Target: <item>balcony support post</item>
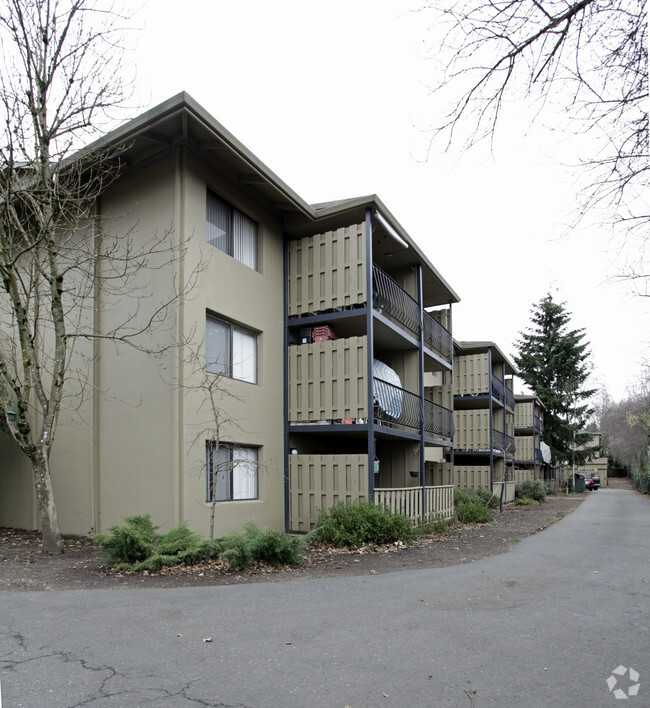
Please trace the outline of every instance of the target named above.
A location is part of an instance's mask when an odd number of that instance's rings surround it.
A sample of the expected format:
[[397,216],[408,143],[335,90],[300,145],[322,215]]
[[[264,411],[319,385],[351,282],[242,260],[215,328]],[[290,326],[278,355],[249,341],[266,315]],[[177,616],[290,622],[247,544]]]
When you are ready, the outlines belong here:
[[375,485],[374,464],[376,454],[375,447],[375,429],[373,392],[374,382],[373,372],[374,346],[373,260],[372,237],[372,212],[368,207],[365,214],[365,230],[366,242],[365,246],[366,268],[366,291],[367,295],[366,318],[367,353],[367,407],[368,415],[367,438],[368,470],[368,499],[374,503],[374,489]]
[[418,362],[419,393],[420,401],[420,422],[419,461],[420,485],[422,489],[422,520],[426,518],[425,469],[425,445],[424,441],[425,429],[424,376],[424,320],[422,267],[420,263],[417,266],[417,283],[419,318],[419,339]]
[[488,409],[489,413],[488,421],[489,427],[489,440],[490,450],[489,455],[490,477],[490,492],[494,493],[494,447],[493,432],[494,428],[493,411],[493,385],[492,352],[491,348],[488,348],[489,395],[488,399],[489,407]]
[[289,349],[288,288],[288,240],[285,235],[283,247],[283,302],[284,322],[283,347],[284,354],[283,371],[283,391],[284,395],[283,406],[284,428],[284,504],[285,532],[289,533],[291,524],[290,513],[290,480],[289,457],[290,453],[289,444]]

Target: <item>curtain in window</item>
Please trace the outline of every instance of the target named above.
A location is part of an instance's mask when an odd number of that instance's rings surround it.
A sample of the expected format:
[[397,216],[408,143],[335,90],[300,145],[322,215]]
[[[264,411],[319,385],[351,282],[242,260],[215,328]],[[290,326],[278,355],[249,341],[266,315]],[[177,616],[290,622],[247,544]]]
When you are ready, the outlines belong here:
[[230,375],[231,368],[230,353],[230,326],[212,317],[206,316],[206,332],[205,336],[206,358],[206,370],[211,373]]
[[229,448],[220,445],[218,456],[218,463],[216,472],[215,497],[216,501],[225,501],[231,499],[230,493],[231,459],[231,452]]
[[246,448],[233,450],[233,474],[232,495],[233,500],[242,499],[256,499],[258,495],[257,492],[257,452],[255,449]]
[[233,378],[252,383],[256,383],[257,365],[256,335],[233,327],[232,336],[232,374]]
[[232,256],[231,228],[232,210],[229,204],[225,202],[212,192],[207,191],[206,216],[206,239],[209,244]]
[[234,258],[249,267],[255,270],[257,269],[257,224],[239,211],[235,210],[233,216]]

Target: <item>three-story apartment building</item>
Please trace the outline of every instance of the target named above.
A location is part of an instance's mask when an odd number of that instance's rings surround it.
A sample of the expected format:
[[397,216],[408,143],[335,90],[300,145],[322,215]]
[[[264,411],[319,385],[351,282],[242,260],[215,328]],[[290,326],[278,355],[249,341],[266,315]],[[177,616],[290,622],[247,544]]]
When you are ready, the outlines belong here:
[[[128,312],[134,327],[146,320],[149,305],[175,300],[163,324],[145,335],[164,353],[156,362],[124,344],[99,338],[81,343],[87,384],[82,395],[65,399],[51,461],[54,491],[63,533],[101,531],[130,515],[150,512],[155,523],[171,526],[187,520],[193,529],[206,534],[213,508],[217,536],[239,528],[251,518],[261,526],[306,531],[314,524],[319,511],[341,499],[370,499],[417,517],[436,511],[450,516],[453,509],[450,467],[444,453],[452,447],[452,305],[460,299],[376,195],[314,206],[304,201],[187,94],[183,92],[105,136],[100,145],[122,145],[120,175],[93,206],[95,237],[127,235],[137,245],[163,233],[180,256],[154,263],[140,274],[144,300],[110,298],[98,285],[85,313],[96,333],[107,332]],[[29,465],[7,435],[0,435],[0,525],[35,528],[38,524]]]
[[515,414],[514,421],[516,452],[515,457],[515,482],[520,483],[527,480],[544,479],[548,465],[544,460],[541,447],[544,430],[543,416],[544,404],[537,396],[517,394],[515,398]]
[[454,373],[454,478],[456,486],[462,488],[486,488],[500,494],[500,485],[506,482],[507,500],[514,498],[514,483],[512,479],[512,468],[515,457],[514,417],[515,401],[513,390],[513,377],[516,373],[514,366],[494,342],[455,342]]

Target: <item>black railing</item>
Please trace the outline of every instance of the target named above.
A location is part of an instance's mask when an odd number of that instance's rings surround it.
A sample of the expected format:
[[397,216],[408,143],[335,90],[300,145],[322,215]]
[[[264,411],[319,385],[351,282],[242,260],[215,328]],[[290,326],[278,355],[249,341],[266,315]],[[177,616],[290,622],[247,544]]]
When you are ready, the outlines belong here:
[[544,460],[542,452],[540,449],[535,449],[534,454],[535,463],[536,462],[541,463],[544,463]]
[[[411,296],[394,280],[386,273],[377,266],[373,264],[373,305],[375,309],[393,319],[415,335],[419,337],[420,325],[420,308],[417,301]],[[434,351],[440,354],[446,361],[451,362],[453,347],[452,334],[428,312],[422,310],[423,318],[423,337],[426,344]]]
[[533,416],[534,430],[541,432],[545,431],[544,430],[544,426],[543,419],[540,417],[536,415]]
[[412,297],[387,274],[374,264],[373,266],[373,304],[376,309],[397,321],[415,334],[419,335],[419,315],[420,309],[416,300]]
[[516,450],[515,445],[515,441],[513,437],[509,436],[502,432],[492,429],[492,435],[493,447],[509,456],[513,456]]
[[429,347],[440,354],[446,361],[451,362],[453,346],[453,341],[451,333],[434,317],[429,313],[424,311],[423,315],[424,329],[424,341]]
[[[373,395],[375,402],[374,420],[387,424],[419,431],[421,426],[422,418],[422,399],[417,395],[373,376]],[[433,435],[449,438],[453,437],[453,413],[449,410],[424,398],[424,432]]]
[[454,434],[453,412],[426,399],[424,399],[425,431],[429,433],[447,438],[452,438]]
[[503,404],[513,409],[515,405],[515,397],[513,392],[499,379],[492,373],[491,380],[492,396]]

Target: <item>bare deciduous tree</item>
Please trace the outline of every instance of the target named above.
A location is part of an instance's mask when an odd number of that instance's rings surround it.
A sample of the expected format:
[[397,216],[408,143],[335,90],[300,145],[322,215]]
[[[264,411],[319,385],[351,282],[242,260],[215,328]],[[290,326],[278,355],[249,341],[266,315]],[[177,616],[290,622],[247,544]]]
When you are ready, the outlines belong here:
[[[131,234],[109,235],[95,209],[96,199],[118,175],[120,145],[77,152],[123,98],[120,44],[124,17],[109,3],[87,0],[8,0],[0,11],[0,35],[3,65],[0,80],[1,141],[0,148],[0,315],[0,412],[4,430],[9,432],[31,463],[44,547],[49,553],[63,550],[50,474],[50,455],[65,394],[76,396],[77,406],[92,384],[86,378],[91,357],[80,341],[104,338],[131,345],[151,354],[162,351],[149,334],[165,317],[181,292],[160,303],[151,298],[142,274],[149,268],[161,268],[182,256],[183,245],[170,246],[168,234],[153,235],[146,244],[136,243]],[[102,331],[93,315],[99,307],[113,307],[119,316],[109,331]]]
[[435,50],[444,67],[442,78],[431,89],[448,110],[435,129],[434,140],[441,139],[447,148],[460,141],[465,149],[485,139],[492,139],[510,102],[537,98],[539,110],[550,103],[557,126],[564,116],[579,134],[589,133],[596,148],[583,159],[583,168],[590,173],[581,199],[578,217],[597,206],[607,209],[613,221],[624,227],[625,238],[637,235],[643,241],[650,217],[646,195],[648,176],[648,83],[647,18],[644,0],[443,0],[430,0],[423,9],[432,12],[443,40]]
[[650,441],[650,373],[647,369],[635,388],[629,392],[628,397],[617,403],[610,400],[606,401],[601,412],[601,428],[603,436],[603,444],[607,451],[609,456],[622,465],[630,472],[643,470],[647,466]]
[[245,450],[236,440],[237,432],[243,432],[243,427],[232,412],[232,403],[242,403],[243,399],[233,392],[229,383],[230,368],[217,361],[212,361],[201,351],[190,351],[186,363],[192,372],[183,386],[186,395],[200,394],[196,413],[205,413],[206,417],[192,442],[193,447],[206,447],[206,461],[200,472],[206,476],[206,498],[210,508],[209,541],[214,539],[216,509],[219,501],[230,501],[230,496],[219,498],[222,485],[230,487],[233,475],[247,476],[254,475],[258,477],[260,471],[270,469],[272,465],[249,455],[250,447]]

